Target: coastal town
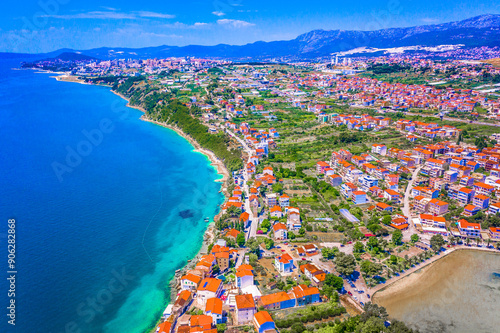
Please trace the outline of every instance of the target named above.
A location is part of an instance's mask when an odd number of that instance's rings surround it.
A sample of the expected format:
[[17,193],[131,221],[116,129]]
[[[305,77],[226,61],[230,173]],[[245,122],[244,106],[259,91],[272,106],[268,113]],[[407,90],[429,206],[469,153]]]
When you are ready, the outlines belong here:
[[[226,196],[220,212],[209,225],[200,254],[177,272],[171,284],[171,299],[152,332],[275,332],[344,332],[349,324],[364,327],[383,327],[385,332],[413,332],[402,323],[391,319],[377,304],[377,293],[393,283],[453,252],[468,249],[495,252],[500,250],[500,98],[500,66],[478,59],[485,49],[450,60],[436,60],[424,57],[399,56],[364,58],[333,57],[323,62],[276,64],[235,63],[219,60],[184,58],[76,62],[60,79],[108,86],[145,112],[144,119],[179,131],[206,152],[223,177],[221,190]],[[44,70],[55,63],[50,62],[36,65]]]

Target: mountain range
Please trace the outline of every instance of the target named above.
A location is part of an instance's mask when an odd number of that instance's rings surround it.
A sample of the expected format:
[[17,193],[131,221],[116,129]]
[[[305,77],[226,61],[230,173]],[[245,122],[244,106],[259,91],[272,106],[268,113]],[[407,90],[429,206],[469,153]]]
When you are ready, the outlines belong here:
[[48,53],[32,55],[24,54],[0,53],[0,58],[14,57],[41,58],[53,57],[62,53],[73,52],[99,59],[136,58],[160,58],[185,56],[219,58],[239,60],[267,60],[275,58],[308,59],[323,57],[360,48],[390,48],[416,46],[460,45],[460,47],[495,46],[500,46],[500,14],[488,14],[470,18],[465,20],[440,24],[419,26],[404,28],[393,28],[370,31],[340,30],[314,30],[299,36],[293,40],[265,42],[260,41],[244,45],[232,45],[222,44],[211,46],[190,45],[186,46],[163,46],[139,48],[115,48],[105,47],[86,50],[79,50],[63,49]]

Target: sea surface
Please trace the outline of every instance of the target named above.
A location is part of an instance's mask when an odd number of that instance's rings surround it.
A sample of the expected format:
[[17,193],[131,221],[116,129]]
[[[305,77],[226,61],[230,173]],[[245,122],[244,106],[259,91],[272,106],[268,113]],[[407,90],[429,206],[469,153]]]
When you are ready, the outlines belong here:
[[[222,201],[220,177],[204,155],[197,153],[187,141],[170,130],[140,120],[141,111],[126,107],[126,101],[112,93],[109,88],[57,81],[47,73],[36,73],[30,70],[11,70],[19,65],[19,61],[2,61],[0,65],[0,273],[0,332],[34,332],[39,333],[82,332],[145,332],[154,325],[169,301],[168,284],[175,272],[199,251],[207,225],[205,217],[212,219]],[[16,219],[16,326],[7,324],[6,309],[10,300],[7,296],[7,219]]]
[[411,327],[427,333],[489,333],[500,332],[500,254],[473,250],[458,250],[435,262],[430,266],[410,275],[384,290],[375,294],[374,301],[387,308],[390,317],[402,320]]

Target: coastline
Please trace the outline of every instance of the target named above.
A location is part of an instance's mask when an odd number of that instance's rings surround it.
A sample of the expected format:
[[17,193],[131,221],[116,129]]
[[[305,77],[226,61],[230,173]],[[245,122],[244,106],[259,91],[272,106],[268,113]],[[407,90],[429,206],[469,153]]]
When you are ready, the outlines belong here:
[[498,251],[479,248],[461,247],[444,255],[438,256],[437,260],[419,269],[398,281],[382,288],[372,296],[372,302],[386,308],[390,320],[402,320],[410,327],[423,332],[493,332],[500,322],[494,313],[498,313],[500,294],[493,292],[499,287],[499,281],[492,276],[500,267],[500,257]]
[[419,274],[425,273],[425,271],[429,270],[435,263],[444,258],[448,256],[449,254],[461,251],[469,251],[488,252],[493,253],[500,254],[500,252],[496,250],[483,248],[472,248],[465,246],[458,246],[445,252],[438,256],[435,256],[422,266],[416,266],[409,270],[405,272],[405,274],[398,277],[394,279],[391,279],[388,283],[379,285],[369,290],[372,294],[371,293],[373,303],[376,303],[377,293],[388,292],[391,287],[395,287],[394,284],[399,284],[397,289],[391,292],[395,293],[399,292],[411,286]]
[[[127,101],[127,107],[136,109],[144,113],[140,118],[143,121],[150,122],[171,130],[185,139],[192,145],[194,149],[193,151],[205,155],[210,162],[210,165],[215,168],[218,174],[223,177],[214,181],[221,182],[221,191],[224,195],[226,199],[229,197],[229,192],[227,191],[230,174],[223,162],[211,151],[202,147],[198,142],[178,128],[170,125],[149,119],[146,115],[146,110],[140,106],[131,105],[129,98],[117,92],[110,90],[111,92]],[[219,213],[215,215],[212,222],[208,224],[203,236],[203,240],[197,254],[181,268],[172,278],[168,283],[170,297],[169,302],[173,301],[178,293],[179,289],[179,278],[188,270],[195,267],[191,267],[203,254],[207,254],[208,246],[216,239],[215,222],[221,218],[222,213],[219,209]],[[156,328],[161,322],[161,316],[149,330],[147,331],[152,333],[156,332]]]
[[[130,104],[130,99],[119,93],[110,89],[112,93],[127,101],[126,107],[132,108],[140,111],[144,113],[140,118],[141,120],[153,123],[171,130],[185,139],[193,146],[195,152],[203,154],[210,161],[210,165],[215,168],[217,173],[223,177],[214,181],[221,183],[221,191],[226,199],[229,197],[228,184],[230,177],[230,173],[222,161],[211,151],[202,147],[199,143],[190,136],[183,132],[180,128],[149,119],[146,115],[146,111],[143,107]],[[191,268],[202,255],[207,253],[208,246],[216,239],[215,221],[221,219],[222,213],[219,208],[219,213],[214,216],[213,221],[208,224],[203,236],[203,240],[196,255],[190,260],[168,281],[168,285],[170,297],[169,302],[174,301],[179,289],[179,279],[185,271]],[[66,75],[51,76],[58,81],[76,83],[88,85],[92,84],[87,83],[75,76]],[[158,325],[161,321],[161,315],[151,328],[146,330],[149,332],[155,332]]]

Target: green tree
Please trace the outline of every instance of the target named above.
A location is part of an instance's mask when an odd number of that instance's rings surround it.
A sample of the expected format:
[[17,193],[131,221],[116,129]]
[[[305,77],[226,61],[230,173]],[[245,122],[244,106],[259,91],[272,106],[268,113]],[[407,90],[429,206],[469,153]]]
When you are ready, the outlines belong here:
[[400,245],[402,241],[403,235],[401,231],[399,230],[395,230],[392,235],[392,242],[396,245]]
[[277,182],[278,183],[273,184],[272,187],[273,192],[279,193],[280,193],[280,195],[283,190],[283,186],[282,184]]
[[241,232],[237,235],[236,242],[237,243],[239,247],[243,247],[245,244],[245,234],[242,232]]
[[412,234],[410,238],[413,243],[415,243],[419,241],[419,237],[418,234]]
[[264,242],[266,246],[266,249],[269,250],[274,246],[274,241],[272,239],[268,238],[266,238]]
[[366,260],[362,262],[360,266],[361,271],[370,276],[378,275],[382,270],[382,266],[381,264],[372,262],[368,260]]
[[389,215],[385,215],[382,219],[382,224],[383,222],[386,226],[387,225],[391,224],[392,220],[391,216]]
[[351,275],[354,271],[356,266],[356,262],[354,256],[352,255],[348,255],[342,252],[340,252],[335,258],[334,262],[336,266],[336,269],[339,274],[347,276]]
[[224,323],[222,324],[218,324],[216,325],[217,331],[217,333],[224,333],[226,330],[226,324]]
[[271,224],[269,220],[268,219],[264,219],[261,224],[261,228],[269,229],[271,228]]
[[344,281],[342,278],[333,274],[326,274],[324,282],[324,285],[329,286],[335,289],[336,290],[338,290],[342,289]]
[[376,249],[379,245],[379,242],[377,238],[375,237],[369,237],[368,242],[367,240],[367,245],[372,251],[375,247]]
[[333,247],[331,248],[325,247],[321,249],[322,255],[324,259],[330,259],[334,258],[334,257],[339,251],[338,247]]
[[364,246],[362,242],[358,241],[354,244],[353,248],[353,252],[356,253],[360,253],[364,252]]
[[445,243],[444,238],[441,236],[443,235],[436,234],[438,235],[434,235],[431,237],[430,244],[432,248],[435,252],[439,252],[442,247]]

